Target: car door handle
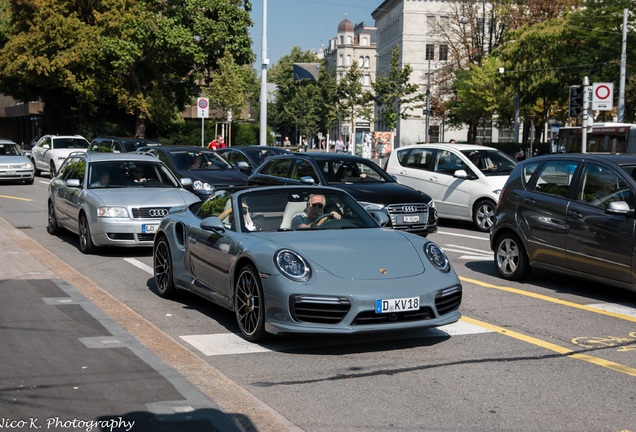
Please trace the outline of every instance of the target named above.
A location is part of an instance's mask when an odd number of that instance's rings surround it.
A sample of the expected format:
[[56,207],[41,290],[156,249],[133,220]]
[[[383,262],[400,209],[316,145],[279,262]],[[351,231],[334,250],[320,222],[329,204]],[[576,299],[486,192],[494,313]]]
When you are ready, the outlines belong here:
[[407,171],[400,171],[399,174],[402,175],[406,175],[407,173]]
[[569,210],[567,213],[569,217],[573,218],[574,219],[581,219],[583,218],[583,214],[577,211],[573,210]]
[[430,180],[434,182],[438,182],[438,177],[434,176],[432,176],[431,175]]
[[198,243],[197,242],[196,238],[192,237],[193,236],[189,236],[188,239],[189,243],[194,244]]
[[534,199],[527,197],[525,198],[524,199],[524,203],[528,205],[534,206],[536,203]]

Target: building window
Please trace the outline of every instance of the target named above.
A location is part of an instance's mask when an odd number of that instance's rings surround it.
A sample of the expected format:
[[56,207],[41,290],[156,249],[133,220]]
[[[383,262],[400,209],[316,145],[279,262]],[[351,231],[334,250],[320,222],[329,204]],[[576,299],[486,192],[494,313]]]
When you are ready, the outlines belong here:
[[450,21],[448,16],[440,16],[439,19],[439,30],[443,32],[449,28],[449,25]]
[[434,58],[434,45],[432,44],[426,44],[425,57],[426,60],[433,60]]
[[442,61],[447,61],[448,59],[448,46],[444,44],[441,44],[439,47],[439,60]]
[[370,68],[370,57],[368,56],[366,56],[364,60],[364,66],[368,68],[369,66]]
[[436,31],[436,17],[434,16],[427,16],[426,19],[427,23],[426,28],[427,33],[430,34],[434,34]]
[[370,76],[369,74],[365,74],[363,77],[363,83],[361,83],[365,86],[370,86],[371,82],[370,81]]
[[348,44],[352,44],[353,43],[353,39],[352,36],[347,36],[347,42]]
[[344,36],[342,35],[338,38],[340,39],[340,43],[341,45],[344,44]]
[[368,46],[369,45],[367,37],[363,37],[361,43],[361,45],[366,46]]
[[364,65],[364,57],[362,56],[360,56],[358,60],[358,65],[359,67],[363,67]]
[[341,54],[339,56],[339,64],[340,66],[344,66],[344,56],[345,55]]
[[487,143],[492,143],[492,120],[484,120],[478,124],[476,134],[476,142]]
[[346,62],[345,66],[351,66],[352,62],[352,57],[351,55],[347,55],[346,60]]

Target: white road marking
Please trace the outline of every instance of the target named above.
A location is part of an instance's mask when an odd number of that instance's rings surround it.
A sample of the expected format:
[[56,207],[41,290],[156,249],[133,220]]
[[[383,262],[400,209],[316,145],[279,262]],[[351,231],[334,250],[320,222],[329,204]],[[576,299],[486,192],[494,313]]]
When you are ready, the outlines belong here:
[[467,247],[459,245],[454,245],[451,244],[447,245],[442,245],[442,249],[446,252],[466,253],[470,253],[473,255],[463,255],[458,258],[460,259],[478,261],[487,261],[492,260],[492,251],[481,250]]
[[481,237],[456,233],[446,232],[442,231],[438,231],[434,234],[440,234],[444,235],[455,236],[480,240],[489,241],[489,237]]
[[[206,356],[210,356],[257,353],[260,352],[283,351],[290,346],[281,344],[270,344],[266,347],[249,342],[238,334],[230,333],[216,334],[192,335],[181,336],[179,337]],[[492,332],[491,330],[460,321],[456,323],[441,327],[429,329],[424,333],[425,337],[442,337],[486,333]],[[328,347],[328,342],[323,345]],[[421,333],[420,335],[416,337],[422,337]]]
[[154,274],[153,268],[143,263],[136,259],[132,258],[126,258],[123,260],[142,270],[152,275]]
[[600,304],[590,304],[585,306],[596,308],[609,312],[635,317],[636,317],[636,306],[631,306],[618,304],[608,303],[602,303]]

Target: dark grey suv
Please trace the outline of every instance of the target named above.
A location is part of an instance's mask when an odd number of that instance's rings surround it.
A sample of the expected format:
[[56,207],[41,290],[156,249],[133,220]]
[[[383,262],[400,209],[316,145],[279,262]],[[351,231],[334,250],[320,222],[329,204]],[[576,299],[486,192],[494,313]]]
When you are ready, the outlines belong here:
[[505,279],[520,280],[527,276],[532,267],[546,269],[636,291],[635,265],[636,197],[636,156],[587,154],[562,154],[537,157],[526,160],[516,166],[504,187],[496,210],[495,223],[489,235],[497,271]]

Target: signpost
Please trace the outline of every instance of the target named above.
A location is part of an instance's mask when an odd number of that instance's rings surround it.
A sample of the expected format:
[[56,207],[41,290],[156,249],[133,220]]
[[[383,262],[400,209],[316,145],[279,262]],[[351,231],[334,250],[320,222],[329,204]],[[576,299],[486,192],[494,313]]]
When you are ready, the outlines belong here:
[[197,116],[202,119],[201,145],[201,147],[205,147],[205,143],[204,141],[205,137],[204,132],[204,120],[209,117],[209,102],[208,98],[201,97],[197,99]]
[[593,83],[592,105],[592,109],[595,110],[609,111],[613,109],[613,97],[614,83]]

